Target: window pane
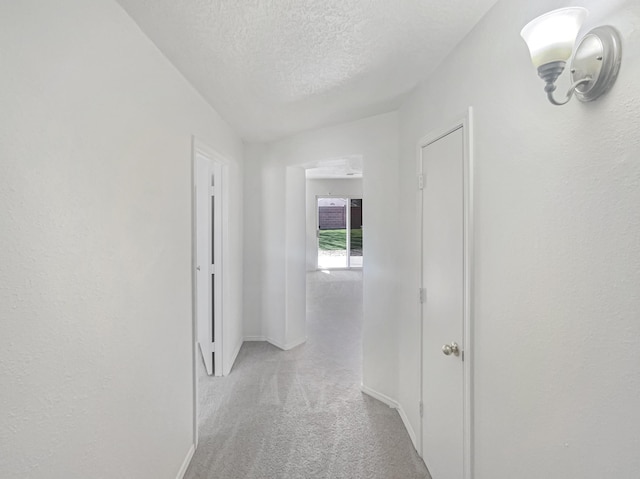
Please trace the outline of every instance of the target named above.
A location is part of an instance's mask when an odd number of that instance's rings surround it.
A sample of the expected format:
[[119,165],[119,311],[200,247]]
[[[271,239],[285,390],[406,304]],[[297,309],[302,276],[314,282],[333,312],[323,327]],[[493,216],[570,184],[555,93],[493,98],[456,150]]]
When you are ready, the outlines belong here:
[[351,230],[350,249],[350,267],[362,267],[363,263],[363,240],[362,217],[362,199],[352,199],[350,209]]
[[348,200],[344,198],[318,198],[318,265],[320,269],[337,268],[347,268],[347,223],[347,208]]

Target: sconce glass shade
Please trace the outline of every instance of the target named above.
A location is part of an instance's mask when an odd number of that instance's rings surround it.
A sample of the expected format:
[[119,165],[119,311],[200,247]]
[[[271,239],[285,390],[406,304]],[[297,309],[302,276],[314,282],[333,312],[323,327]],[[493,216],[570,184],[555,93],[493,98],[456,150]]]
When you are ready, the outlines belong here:
[[521,34],[529,49],[533,65],[537,68],[552,62],[566,62],[571,56],[578,33],[588,13],[587,9],[580,7],[570,7],[551,11],[531,21],[522,29]]

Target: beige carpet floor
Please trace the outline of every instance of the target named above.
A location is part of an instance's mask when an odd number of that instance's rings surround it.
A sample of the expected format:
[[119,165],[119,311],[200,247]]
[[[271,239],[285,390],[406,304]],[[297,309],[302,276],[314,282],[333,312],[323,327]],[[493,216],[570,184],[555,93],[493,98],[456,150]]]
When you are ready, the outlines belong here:
[[362,393],[359,388],[361,380],[362,279],[359,271],[308,273],[307,343],[289,351],[282,351],[266,342],[247,342],[243,345],[231,374],[223,378],[207,377],[202,366],[200,377],[200,444],[184,478],[246,479],[306,479],[310,478],[389,479],[429,478],[426,468],[414,449],[397,411]]

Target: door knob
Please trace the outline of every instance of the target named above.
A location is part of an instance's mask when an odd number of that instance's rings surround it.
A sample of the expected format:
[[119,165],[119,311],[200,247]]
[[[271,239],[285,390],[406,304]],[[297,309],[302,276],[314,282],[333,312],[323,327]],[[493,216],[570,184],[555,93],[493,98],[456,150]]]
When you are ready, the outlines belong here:
[[458,356],[460,352],[458,344],[455,342],[450,343],[452,344],[447,344],[443,345],[442,350],[443,354],[447,355],[448,356],[452,354],[456,356]]
[[197,271],[200,271],[201,269],[201,268],[199,265],[196,267]]

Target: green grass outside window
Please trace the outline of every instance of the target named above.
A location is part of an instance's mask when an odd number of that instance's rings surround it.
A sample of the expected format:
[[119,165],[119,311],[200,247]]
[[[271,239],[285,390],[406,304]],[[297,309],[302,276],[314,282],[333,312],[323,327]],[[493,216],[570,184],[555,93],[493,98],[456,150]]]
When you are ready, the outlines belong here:
[[[337,229],[335,230],[320,230],[319,235],[319,250],[346,250],[346,229]],[[362,250],[362,229],[351,229],[351,250]]]

